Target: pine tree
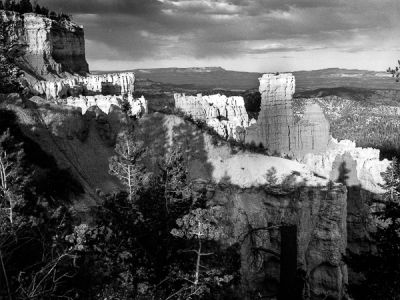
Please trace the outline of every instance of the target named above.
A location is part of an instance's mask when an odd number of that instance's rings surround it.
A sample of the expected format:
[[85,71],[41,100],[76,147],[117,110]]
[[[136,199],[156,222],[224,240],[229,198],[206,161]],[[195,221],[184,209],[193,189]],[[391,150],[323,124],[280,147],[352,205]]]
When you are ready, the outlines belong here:
[[9,11],[12,10],[12,4],[11,0],[5,0],[4,7],[4,9]]
[[2,0],[0,2],[0,10],[3,10],[4,9],[4,5]]
[[393,69],[389,67],[387,70],[388,73],[392,74],[392,77],[396,78],[396,82],[399,82],[400,80],[400,60],[398,60],[398,65],[394,68]]
[[366,259],[367,263],[366,280],[362,287],[362,297],[369,300],[376,299],[397,299],[400,294],[400,165],[395,157],[391,164],[382,175],[385,182],[382,186],[385,190],[383,206],[375,211],[377,229],[375,235],[375,240],[377,248],[377,253],[369,255]]
[[34,13],[38,14],[42,14],[42,9],[40,5],[38,4],[37,3],[34,7]]
[[193,252],[195,256],[195,264],[193,274],[188,276],[184,274],[182,278],[186,281],[178,294],[186,299],[192,299],[192,297],[201,297],[210,292],[210,286],[214,285],[222,285],[222,283],[228,283],[233,279],[232,275],[225,274],[219,269],[204,266],[204,257],[215,255],[214,253],[205,251],[205,244],[209,241],[219,241],[225,235],[219,223],[222,217],[222,212],[220,208],[216,207],[205,209],[198,208],[176,220],[178,228],[174,228],[171,232],[172,236],[194,241],[195,249],[183,250],[189,252]]
[[33,12],[33,8],[31,3],[30,0],[20,0],[19,5],[19,9],[20,13],[24,14],[25,13],[29,13]]

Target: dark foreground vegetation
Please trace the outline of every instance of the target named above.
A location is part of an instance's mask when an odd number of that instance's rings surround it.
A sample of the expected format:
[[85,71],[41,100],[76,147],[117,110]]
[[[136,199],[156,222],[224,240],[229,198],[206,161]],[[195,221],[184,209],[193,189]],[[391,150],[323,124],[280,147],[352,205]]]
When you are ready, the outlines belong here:
[[0,10],[12,11],[17,12],[22,14],[27,13],[34,13],[38,14],[43,15],[51,19],[58,21],[66,20],[70,21],[72,18],[71,16],[64,13],[57,13],[48,9],[48,8],[44,6],[40,6],[38,3],[32,4],[30,0],[21,0],[17,1],[13,0],[2,0],[0,3]]
[[125,191],[104,195],[100,193],[102,204],[92,211],[92,219],[90,223],[82,221],[75,215],[72,200],[84,192],[67,171],[59,171],[54,160],[41,150],[35,142],[26,138],[18,128],[14,114],[3,110],[0,114],[0,285],[0,299],[231,299],[235,299],[234,288],[238,283],[238,254],[235,246],[220,246],[225,234],[222,230],[224,218],[219,207],[207,207],[205,199],[206,190],[188,180],[186,164],[181,149],[172,149],[171,153],[159,161],[159,170],[157,174],[149,173],[141,163],[144,148],[135,136],[132,126],[127,127],[117,143],[114,156],[110,159],[110,173],[118,177],[126,188]]

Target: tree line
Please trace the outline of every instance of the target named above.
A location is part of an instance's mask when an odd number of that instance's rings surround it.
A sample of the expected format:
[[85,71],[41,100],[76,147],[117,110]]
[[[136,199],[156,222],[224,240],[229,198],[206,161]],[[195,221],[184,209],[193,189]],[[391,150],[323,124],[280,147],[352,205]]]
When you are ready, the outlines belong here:
[[4,0],[4,2],[1,0],[0,3],[0,10],[13,11],[23,14],[28,13],[34,13],[42,15],[54,20],[59,21],[66,20],[70,21],[72,18],[71,16],[64,13],[59,13],[49,10],[47,7],[39,5],[36,1],[33,5],[30,0],[18,0],[20,1],[12,0]]

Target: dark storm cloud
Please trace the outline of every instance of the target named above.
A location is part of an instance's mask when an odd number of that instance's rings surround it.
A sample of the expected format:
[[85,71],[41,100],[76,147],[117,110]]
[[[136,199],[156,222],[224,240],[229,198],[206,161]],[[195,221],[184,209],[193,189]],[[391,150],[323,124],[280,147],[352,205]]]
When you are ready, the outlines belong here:
[[399,33],[398,16],[400,12],[399,0],[228,0],[81,0],[43,0],[39,2],[55,10],[74,14],[74,20],[84,25],[88,44],[88,57],[95,59],[114,59],[123,57],[130,59],[189,56],[202,58],[244,54],[257,55],[262,53],[304,51],[328,48],[345,51],[360,51],[392,35],[397,37]]

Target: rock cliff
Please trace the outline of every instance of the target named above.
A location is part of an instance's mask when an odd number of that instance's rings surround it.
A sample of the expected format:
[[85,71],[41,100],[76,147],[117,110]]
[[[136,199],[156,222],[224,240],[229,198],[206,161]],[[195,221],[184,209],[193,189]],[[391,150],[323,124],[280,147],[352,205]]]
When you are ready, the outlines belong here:
[[[181,146],[188,160],[189,175],[200,189],[207,193],[209,204],[221,206],[226,217],[227,245],[237,244],[241,262],[241,279],[243,299],[255,299],[275,295],[279,285],[280,276],[279,272],[281,255],[281,235],[280,227],[283,223],[297,226],[297,236],[292,247],[297,248],[297,264],[294,268],[304,273],[304,293],[311,299],[344,299],[347,280],[347,269],[343,257],[347,246],[346,211],[346,189],[343,185],[337,184],[327,188],[328,180],[315,176],[305,165],[295,161],[246,152],[232,154],[227,144],[214,145],[211,136],[192,124],[174,115],[151,114],[144,117],[138,122],[144,130],[141,134],[147,148],[147,163],[157,166],[157,157],[162,156],[173,145]],[[276,179],[276,186],[272,187],[267,175],[270,171]],[[252,229],[257,229],[250,235]]]
[[84,32],[82,28],[74,23],[66,20],[58,22],[50,19],[42,15],[32,13],[24,14],[0,10],[0,22],[6,34],[5,39],[6,44],[13,44],[18,43],[24,46],[23,54],[19,62],[20,67],[29,74],[39,78],[57,77],[66,73],[72,73],[85,74],[89,72],[88,66],[85,56],[85,49]]
[[246,129],[246,137],[245,142],[250,144],[261,145],[270,151],[297,157],[301,157],[307,153],[317,153],[325,151],[329,140],[329,124],[318,104],[308,104],[305,110],[306,112],[301,120],[296,122],[294,116],[292,105],[292,100],[295,89],[295,79],[293,75],[289,74],[265,74],[260,78],[261,108],[257,122]]
[[132,72],[124,72],[120,73],[98,75],[76,76],[69,78],[55,80],[39,81],[33,84],[32,87],[33,91],[39,94],[44,95],[49,99],[65,98],[69,96],[90,95],[100,94],[107,95],[118,95],[131,94],[134,92],[135,74]]
[[[82,96],[77,97],[69,97],[65,99],[63,103],[69,106],[77,107],[81,109],[82,114],[86,114],[89,108],[93,107],[97,107],[106,114],[109,114],[114,109],[113,106],[121,108],[123,107],[124,99],[120,96],[101,95],[87,96]],[[133,116],[137,116],[138,117],[146,113],[147,113],[147,102],[144,97],[136,99],[131,96],[127,96],[127,100],[130,105],[130,109],[128,113]]]
[[[338,185],[331,188],[302,187],[294,191],[280,191],[276,193],[267,189],[238,189],[225,186],[215,189],[207,188],[214,192],[211,203],[222,206],[226,211],[229,222],[226,230],[230,233],[228,243],[239,243],[240,247],[242,287],[245,292],[245,299],[255,299],[256,295],[267,298],[279,293],[280,275],[280,263],[287,259],[282,251],[282,244],[297,250],[297,265],[293,266],[292,272],[296,272],[302,289],[303,299],[345,299],[347,280],[347,267],[343,260],[346,249],[347,240],[346,221],[346,191],[345,187]],[[282,235],[282,224],[294,226],[297,230],[292,242]],[[292,283],[290,289],[295,289],[296,285]]]
[[191,116],[195,120],[203,120],[221,136],[227,139],[232,139],[245,143],[263,147],[273,152],[298,158],[307,153],[319,153],[325,151],[329,141],[329,124],[318,104],[309,102],[306,106],[305,111],[300,120],[296,120],[292,106],[292,100],[295,89],[295,77],[291,74],[265,74],[260,78],[261,110],[257,120],[249,120],[242,97],[228,97],[219,95],[205,96],[187,96],[179,94],[174,95],[176,108],[182,110],[184,114]]
[[191,117],[196,121],[202,121],[212,128],[221,136],[226,139],[232,139],[240,141],[244,139],[244,128],[248,127],[249,119],[245,107],[243,97],[238,96],[232,97],[227,97],[224,95],[216,94],[218,95],[203,96],[199,94],[196,96],[187,96],[184,94],[174,94],[175,103],[175,107],[180,110],[185,114]]
[[380,151],[377,149],[356,147],[355,143],[347,140],[343,140],[339,142],[335,139],[331,137],[327,149],[324,153],[316,154],[306,154],[301,161],[309,167],[315,173],[326,178],[336,181],[339,175],[338,173],[339,163],[341,162],[340,157],[346,155],[353,160],[355,163],[353,170],[350,165],[345,166],[347,170],[347,176],[346,186],[358,186],[370,192],[377,194],[382,194],[384,191],[380,185],[384,183],[380,173],[385,171],[391,162],[388,159],[380,160]]

